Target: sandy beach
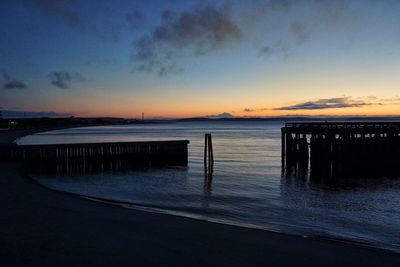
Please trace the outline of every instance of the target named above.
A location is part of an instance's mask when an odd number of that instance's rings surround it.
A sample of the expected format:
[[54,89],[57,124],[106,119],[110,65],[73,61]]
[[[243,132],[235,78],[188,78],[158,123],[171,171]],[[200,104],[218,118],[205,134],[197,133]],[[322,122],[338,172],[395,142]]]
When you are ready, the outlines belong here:
[[[117,206],[92,201],[69,194],[57,192],[44,188],[32,180],[25,174],[23,164],[16,162],[0,162],[0,202],[2,213],[0,224],[0,253],[2,265],[9,266],[116,266],[148,265],[221,266],[353,266],[400,266],[400,254],[350,243],[319,238],[306,238],[271,232],[202,221],[169,215],[152,213],[122,208]],[[36,131],[28,131],[10,132],[0,132],[0,143],[7,143],[19,137]]]

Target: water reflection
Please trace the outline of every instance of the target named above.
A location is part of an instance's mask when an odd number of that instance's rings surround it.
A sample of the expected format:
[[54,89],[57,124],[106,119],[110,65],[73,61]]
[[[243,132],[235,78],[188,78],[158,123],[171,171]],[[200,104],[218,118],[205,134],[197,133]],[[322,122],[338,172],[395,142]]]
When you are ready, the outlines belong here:
[[212,191],[213,173],[213,168],[207,168],[207,166],[205,164],[204,175],[203,196],[203,199],[202,204],[203,208],[208,208],[212,199]]
[[384,162],[361,162],[356,160],[343,162],[324,160],[319,160],[317,161],[297,162],[291,162],[282,168],[282,183],[285,185],[293,185],[305,187],[313,186],[333,190],[368,188],[373,189],[380,184],[382,180],[390,178],[399,178],[400,174],[397,166]]
[[93,174],[97,173],[129,171],[132,170],[142,170],[154,168],[158,168],[176,166],[186,166],[185,162],[179,159],[157,160],[143,160],[137,159],[118,158],[112,159],[103,160],[105,159],[89,160],[66,160],[43,162],[44,161],[30,162],[26,163],[29,173],[37,175],[72,175],[92,173]]

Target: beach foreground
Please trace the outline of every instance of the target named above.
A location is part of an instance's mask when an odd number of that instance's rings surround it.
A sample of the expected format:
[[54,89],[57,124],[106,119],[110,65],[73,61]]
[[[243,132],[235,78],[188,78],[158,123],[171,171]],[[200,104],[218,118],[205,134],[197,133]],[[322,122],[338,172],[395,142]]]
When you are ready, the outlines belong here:
[[[74,265],[159,265],[163,264],[192,266],[207,265],[228,265],[232,266],[253,265],[296,266],[346,266],[350,265],[361,266],[400,266],[400,254],[338,241],[313,238],[305,238],[259,230],[213,223],[175,216],[138,211],[92,201],[69,194],[57,192],[42,187],[25,175],[22,163],[1,162],[0,167],[0,204],[2,212],[0,223],[0,253],[2,265],[12,266],[29,265],[51,266]],[[1,142],[8,142],[29,132],[0,133]]]

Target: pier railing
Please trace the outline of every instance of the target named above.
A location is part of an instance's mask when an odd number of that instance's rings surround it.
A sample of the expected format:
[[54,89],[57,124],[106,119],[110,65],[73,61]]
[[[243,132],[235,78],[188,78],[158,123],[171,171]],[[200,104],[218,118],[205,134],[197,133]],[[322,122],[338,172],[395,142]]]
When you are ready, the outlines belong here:
[[362,132],[370,131],[374,132],[379,131],[400,131],[400,122],[286,122],[284,128],[282,128],[284,132],[291,133],[295,133],[310,134],[327,131],[331,131],[337,133],[345,131],[349,131],[361,133]]

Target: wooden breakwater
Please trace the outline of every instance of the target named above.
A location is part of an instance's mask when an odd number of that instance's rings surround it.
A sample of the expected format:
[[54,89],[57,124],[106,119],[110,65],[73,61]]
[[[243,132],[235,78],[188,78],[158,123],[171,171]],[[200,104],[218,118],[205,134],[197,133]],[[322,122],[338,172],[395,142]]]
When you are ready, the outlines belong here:
[[373,171],[380,172],[387,170],[394,170],[399,173],[398,168],[400,161],[400,122],[294,122],[289,122],[281,129],[282,137],[282,166],[289,166],[295,164],[305,166],[310,165],[311,169],[316,170],[326,170],[330,172],[338,171],[369,172]]
[[45,170],[51,170],[59,172],[88,171],[116,170],[134,168],[140,166],[168,165],[187,166],[188,158],[188,147],[189,141],[185,140],[178,140],[176,141],[157,141],[135,142],[92,143],[60,144],[30,145],[5,145],[0,147],[0,157],[4,160],[21,160],[39,168]]

